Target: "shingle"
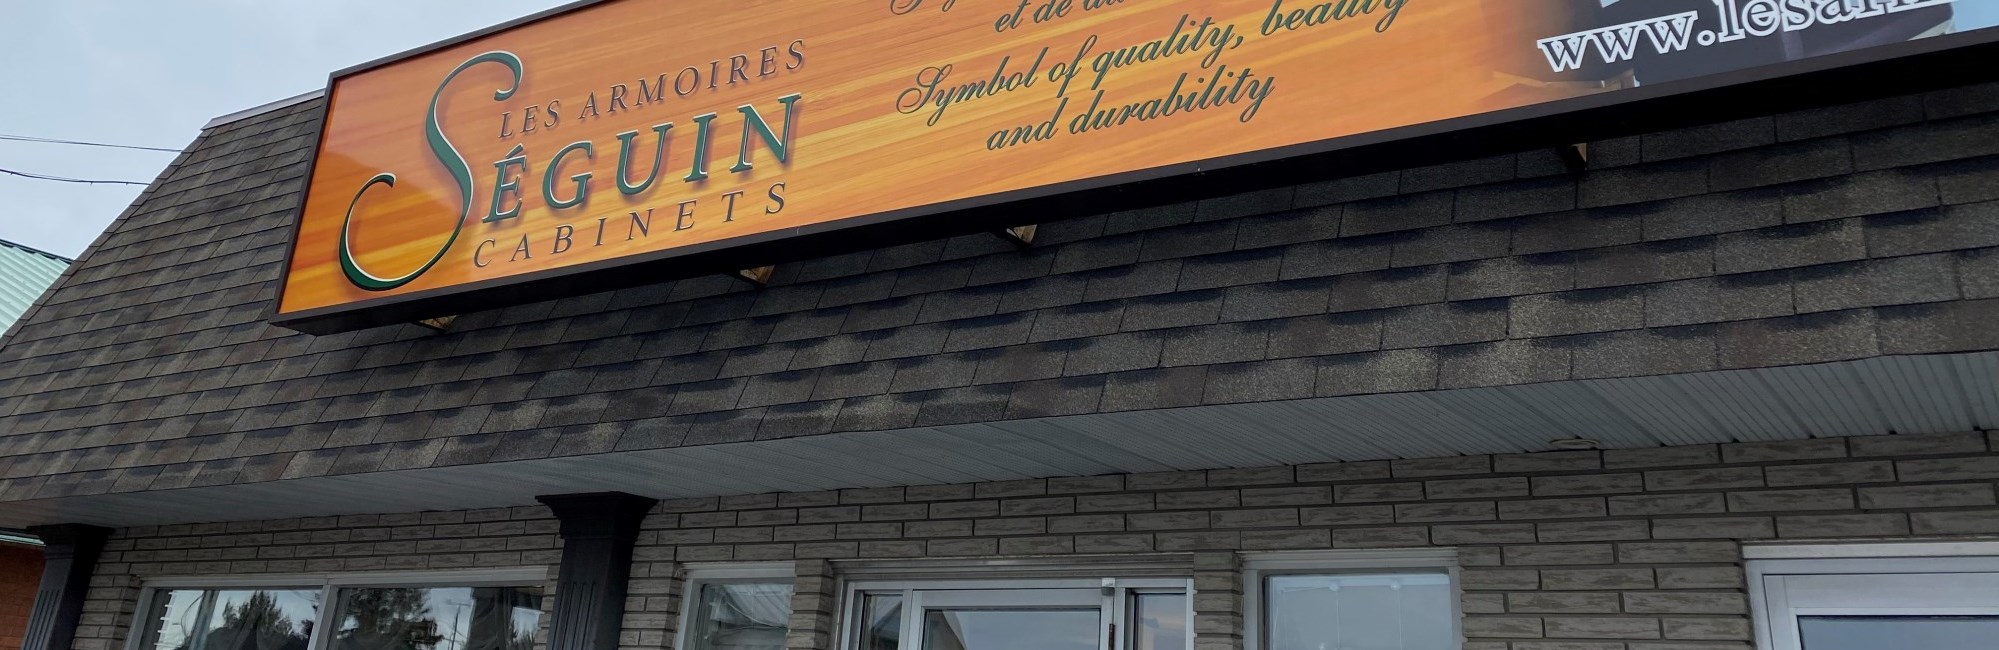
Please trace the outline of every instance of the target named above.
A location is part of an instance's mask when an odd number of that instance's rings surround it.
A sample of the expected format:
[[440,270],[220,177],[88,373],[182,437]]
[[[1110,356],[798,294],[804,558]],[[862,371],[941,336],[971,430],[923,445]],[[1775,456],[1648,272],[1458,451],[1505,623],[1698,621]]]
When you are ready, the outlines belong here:
[[1566,253],[1505,257],[1493,259],[1455,263],[1449,267],[1448,300],[1462,300],[1509,296],[1565,290],[1574,287],[1577,274],[1574,269],[1576,255]]
[[785,370],[790,366],[795,349],[788,345],[765,345],[756,347],[734,349],[730,352],[718,375],[719,379],[772,373]]
[[834,426],[837,431],[871,431],[904,428],[914,425],[921,405],[919,395],[885,395],[849,398],[843,401]]
[[842,403],[838,401],[786,404],[770,408],[758,426],[756,436],[758,440],[774,439],[826,433],[832,431]]
[[1122,234],[1173,226],[1188,223],[1194,219],[1198,206],[1194,203],[1177,203],[1163,206],[1158,206],[1115,212],[1106,215],[1106,224],[1103,231],[1106,236]]
[[1221,221],[1151,231],[1143,234],[1143,242],[1138,260],[1142,262],[1189,257],[1230,251],[1234,247],[1237,225],[1234,221]]
[[1097,411],[1105,380],[1103,376],[1051,379],[1023,383],[1014,386],[1006,409],[1006,418],[1034,418],[1093,413]]
[[689,415],[682,418],[687,426],[686,436],[682,444],[688,446],[713,445],[745,442],[755,439],[765,408],[701,413]]
[[1959,297],[1955,260],[1948,254],[1927,255],[1868,260],[1800,269],[1794,275],[1797,310],[1801,313],[1951,300]]
[[1117,332],[1123,317],[1123,306],[1117,303],[1091,303],[1043,310],[1036,313],[1029,340],[1035,342],[1096,336]]
[[1045,277],[1010,285],[1002,297],[998,309],[1000,313],[1027,311],[1074,304],[1082,300],[1086,283],[1085,279],[1072,275]]
[[1110,236],[1062,245],[1058,250],[1057,258],[1050,272],[1061,274],[1127,265],[1136,262],[1143,243],[1142,235]]
[[1645,305],[1644,292],[1636,288],[1620,287],[1518,297],[1511,300],[1510,333],[1516,337],[1541,337],[1639,328],[1645,326]]
[[1957,204],[1999,200],[1999,157],[1989,157],[1947,164],[1931,168],[1939,188],[1942,200],[1945,204]]
[[[1335,312],[1368,310],[1444,301],[1449,270],[1442,266],[1427,267],[1398,269],[1352,274],[1331,278],[1327,310]],[[1301,315],[1312,312],[1294,312],[1281,315]]]
[[822,370],[811,399],[820,400],[862,396],[887,392],[896,370],[894,362],[873,362],[829,367]]
[[936,354],[942,350],[950,332],[950,327],[938,324],[912,326],[884,332],[873,332],[863,337],[871,339],[868,352],[864,358],[868,361]]
[[1402,172],[1400,191],[1407,193],[1422,192],[1504,181],[1513,179],[1517,163],[1513,156],[1509,154],[1407,169]]
[[1933,304],[1878,308],[1881,354],[1919,354],[1999,349],[1999,328],[1993,325],[1999,321],[1999,300],[1986,299]]
[[1325,313],[1333,283],[1327,279],[1309,278],[1280,282],[1232,287],[1226,290],[1220,315],[1221,321],[1259,320]]
[[1058,249],[1042,247],[990,255],[980,258],[969,279],[970,284],[976,286],[1016,281],[1044,276],[1051,272]]
[[1715,268],[1718,273],[1729,274],[1806,266],[1866,258],[1868,254],[1866,238],[1859,220],[1848,219],[1835,221],[1808,223],[1720,235],[1715,242]]
[[867,331],[906,326],[914,323],[924,301],[921,297],[913,298],[904,297],[852,306],[840,331],[848,333]]
[[1429,390],[1436,388],[1438,380],[1439,358],[1435,349],[1410,349],[1319,357],[1315,394],[1320,397]]
[[[1579,187],[1579,205],[1586,208],[1652,201],[1702,194],[1708,191],[1708,165],[1706,160],[1696,158],[1592,171],[1584,175]],[[1592,154],[1598,153],[1593,146]]]
[[895,362],[896,372],[890,386],[890,392],[914,392],[971,385],[979,361],[967,353],[953,353],[906,359]]
[[823,309],[793,313],[775,323],[769,338],[770,343],[785,342],[831,336],[839,333],[847,317],[849,310],[843,307],[828,309]]
[[1062,343],[1038,344],[1014,346],[978,355],[973,384],[1007,383],[1059,377],[1066,362],[1068,349],[1076,346]]
[[1319,368],[1317,361],[1310,359],[1285,359],[1279,360],[1209,366],[1202,401],[1206,404],[1217,404],[1285,400],[1311,397]]
[[1776,142],[1775,121],[1771,117],[1763,116],[1696,126],[1645,134],[1639,138],[1644,161],[1652,161],[1709,155],[1721,152],[1767,145]]
[[1292,318],[1274,322],[1269,337],[1267,352],[1269,358],[1317,356],[1375,350],[1380,346],[1383,312],[1351,312]]
[[1578,204],[1578,182],[1572,177],[1552,177],[1546,178],[1465,188],[1460,190],[1455,201],[1455,222],[1467,222],[1501,219],[1575,209]]
[[1326,206],[1243,218],[1235,235],[1235,249],[1246,250],[1334,238],[1338,236],[1343,216],[1343,208],[1339,206]]
[[1847,175],[1804,183],[1789,188],[1785,200],[1785,219],[1793,223],[1897,212],[1938,206],[1941,200],[1934,174],[1912,172],[1908,170],[1887,170]]
[[670,414],[679,415],[717,411],[733,408],[747,384],[747,380],[738,378],[694,383],[680,386],[673,403],[669,410]]
[[1481,343],[1443,348],[1438,353],[1438,389],[1513,385],[1569,379],[1570,365],[1570,349],[1542,341],[1509,340]]
[[1108,376],[1099,408],[1104,412],[1168,408],[1200,405],[1207,380],[1207,367],[1203,366],[1151,369],[1117,373]]
[[1080,376],[1149,368],[1158,364],[1162,348],[1162,339],[1155,333],[1147,332],[1115,334],[1086,339],[1081,346],[1069,352],[1064,371],[1064,376]]
[[1264,357],[1270,326],[1258,322],[1182,328],[1163,332],[1165,337],[1160,362],[1161,366],[1207,365],[1260,360]]
[[1576,253],[1574,265],[1576,288],[1591,288],[1654,283],[1708,276],[1714,273],[1714,239],[1706,237],[1697,237],[1583,251]]
[[1924,120],[1923,102],[1921,96],[1905,95],[1779,114],[1775,116],[1777,138],[1781,141],[1800,140],[1915,123]]
[[1491,341],[1507,338],[1508,332],[1508,298],[1438,303],[1391,310],[1383,316],[1381,347],[1386,348],[1429,347]]
[[1999,297],[1999,248],[1956,252],[1956,265],[1958,273],[1958,281],[1966,298],[1978,299]]
[[595,393],[591,394],[559,398],[547,401],[543,414],[538,423],[538,427],[548,428],[597,423],[609,404],[609,394]]
[[1224,292],[1220,290],[1196,291],[1182,291],[1168,294],[1138,298],[1126,302],[1120,328],[1125,331],[1178,327],[1215,323],[1220,317],[1223,305]]
[[1614,209],[1586,210],[1525,217],[1515,222],[1511,250],[1515,255],[1528,255],[1621,245],[1639,242],[1643,239],[1643,218],[1641,211],[1625,208]]
[[1999,201],[1973,204],[1948,206],[1940,210],[1913,212],[1864,218],[1864,226],[1867,254],[1876,257],[1898,256],[1943,251],[1999,246]]
[[944,344],[943,351],[950,352],[1008,346],[1025,342],[1033,322],[1033,313],[1014,313],[997,315],[954,323]]
[[987,422],[1003,419],[1011,397],[1011,385],[994,385],[949,389],[918,394],[918,400],[921,405],[914,426],[939,426],[975,422]]
[[691,427],[689,419],[683,417],[663,417],[634,421],[626,427],[616,443],[613,451],[626,451],[677,447],[683,444]]
[[1654,327],[1764,318],[1794,314],[1795,310],[1790,271],[1771,272],[1706,278],[1657,284],[1645,288],[1646,325]]
[[550,403],[547,399],[495,404],[480,431],[486,433],[527,429],[537,427]]
[[1283,251],[1275,249],[1262,249],[1215,255],[1185,260],[1177,286],[1178,292],[1184,292],[1277,280],[1283,260]]
[[1573,376],[1578,379],[1645,376],[1709,371],[1718,368],[1716,333],[1713,326],[1691,326],[1581,335],[1564,340],[1562,344],[1570,349],[1573,359]]
[[1718,341],[1720,365],[1724,368],[1751,368],[1847,360],[1878,355],[1880,351],[1876,343],[1874,314],[1865,310],[1840,311],[1761,320],[1733,322],[1720,326]]
[[1348,177],[1300,185],[1296,188],[1295,203],[1300,207],[1326,205],[1394,195],[1399,192],[1401,174],[1398,170],[1367,175]]
[[1868,170],[1907,166],[1999,154],[1999,129],[1992,128],[1999,123],[1999,115],[1988,114],[1960,118],[1939,120],[1851,135],[1855,169]]
[[1345,237],[1350,237],[1439,226],[1451,222],[1456,193],[1451,190],[1354,202],[1346,206],[1341,233]]
[[1287,280],[1328,276],[1383,269],[1389,267],[1390,255],[1395,238],[1378,236],[1306,243],[1285,247],[1280,278]]
[[1136,264],[1123,267],[1092,272],[1089,276],[1085,290],[1085,301],[1100,301],[1172,292],[1177,284],[1182,265],[1179,259]]

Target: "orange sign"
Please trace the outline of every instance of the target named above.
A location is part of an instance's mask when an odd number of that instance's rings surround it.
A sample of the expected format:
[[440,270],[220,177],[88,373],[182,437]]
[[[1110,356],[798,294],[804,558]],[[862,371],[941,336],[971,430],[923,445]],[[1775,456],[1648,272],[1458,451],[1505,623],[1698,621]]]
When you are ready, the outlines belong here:
[[537,278],[829,226],[860,217],[945,211],[968,199],[1116,182],[1120,174],[1270,152],[1277,149],[1633,86],[1647,58],[1759,37],[1741,21],[1689,12],[1610,24],[1597,0],[611,0],[536,19],[335,78],[277,315],[295,318]]

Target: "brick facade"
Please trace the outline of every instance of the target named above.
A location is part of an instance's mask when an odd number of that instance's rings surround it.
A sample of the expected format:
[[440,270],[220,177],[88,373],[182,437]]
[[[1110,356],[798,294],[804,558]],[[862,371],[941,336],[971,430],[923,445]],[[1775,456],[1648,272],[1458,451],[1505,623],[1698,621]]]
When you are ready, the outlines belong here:
[[[1234,650],[1242,642],[1241,584],[1237,551],[1455,546],[1462,565],[1464,628],[1470,650],[1723,650],[1747,648],[1751,628],[1741,560],[1743,542],[1950,537],[1999,533],[1999,434],[1972,432],[1602,451],[1565,452],[736,496],[665,501],[647,518],[637,547],[621,645],[631,650],[655,650],[672,646],[686,562],[796,561],[799,582],[788,646],[792,650],[827,649],[837,597],[831,585],[841,559],[1187,552],[1196,578],[1198,650]],[[138,588],[146,576],[523,566],[554,566],[560,557],[554,522],[543,507],[123,529],[116,534],[98,576],[76,650],[115,650],[132,621]]]

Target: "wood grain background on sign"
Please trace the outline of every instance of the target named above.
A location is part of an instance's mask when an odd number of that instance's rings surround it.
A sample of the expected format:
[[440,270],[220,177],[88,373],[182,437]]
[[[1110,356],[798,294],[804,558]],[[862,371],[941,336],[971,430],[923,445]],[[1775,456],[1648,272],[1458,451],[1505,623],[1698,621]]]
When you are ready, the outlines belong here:
[[[1409,0],[1385,34],[1374,29],[1383,13],[1264,36],[1258,31],[1275,0],[1130,1],[1088,10],[1077,0],[1066,17],[996,33],[993,21],[1019,4],[1014,0],[958,0],[948,13],[931,0],[906,15],[891,14],[888,0],[621,0],[592,6],[337,80],[279,312],[292,313],[949,201],[1458,117],[1582,94],[1577,85],[1533,81],[1551,77],[1532,41],[1573,30],[1573,0]],[[1243,103],[1081,134],[1066,133],[1066,122],[1090,104],[1089,70],[1071,82],[1062,133],[1048,140],[988,152],[985,142],[994,132],[1048,120],[1060,99],[1047,73],[1095,35],[1095,54],[1166,36],[1183,15],[1233,24],[1244,42],[1221,55],[1220,64],[1276,79],[1272,94],[1248,124],[1238,120]],[[1033,86],[949,107],[935,127],[924,124],[929,112],[898,113],[896,99],[926,66],[953,65],[947,86],[989,78],[1005,56],[1011,70],[1024,70],[1045,46],[1049,50]],[[525,62],[525,81],[507,102],[492,99],[511,77],[499,64],[474,66],[443,91],[443,130],[471,165],[475,182],[471,215],[461,215],[458,188],[424,143],[424,116],[441,80],[463,61],[494,49],[512,52]],[[408,285],[386,292],[363,291],[344,279],[335,253],[347,206],[366,180],[384,171],[399,176],[395,187],[374,187],[359,201],[351,232],[360,265],[379,276],[401,276],[428,260],[462,219],[463,231],[436,266]],[[747,54],[752,78],[646,104],[609,112],[611,86],[674,77],[690,66],[707,76],[710,62]],[[781,96],[799,93],[791,161],[780,166],[767,148],[756,147],[750,172],[730,173],[744,124],[735,107],[749,103],[781,129]],[[1102,88],[1106,107],[1164,96],[1179,75],[1211,75],[1191,53],[1111,72]],[[654,124],[673,122],[665,167],[649,192],[627,198],[613,184],[620,132],[640,130],[635,167],[650,167]],[[541,193],[544,168],[559,148],[585,139],[595,144],[595,160],[573,156],[561,167],[557,192],[568,197],[573,173],[593,172],[590,201],[580,207],[552,210]],[[520,217],[485,224],[498,162],[516,145],[525,147],[524,208]],[[694,143],[694,115],[717,112],[708,181],[684,183]],[[523,109],[559,102],[560,123],[520,133]],[[627,239],[628,212],[653,209],[650,235]],[[778,73],[756,77],[761,51],[778,47]],[[782,182],[786,204],[776,215],[765,214],[769,186]],[[791,71],[785,48],[802,39],[805,62]],[[581,121],[576,114],[594,93],[601,116]],[[726,193],[742,191],[733,220],[722,216]],[[554,254],[560,226],[572,227],[570,250]],[[675,231],[676,214],[691,199],[691,227]],[[510,259],[525,236],[532,258]],[[513,136],[500,138],[504,114],[511,114]],[[1285,10],[1313,5],[1291,0]]]

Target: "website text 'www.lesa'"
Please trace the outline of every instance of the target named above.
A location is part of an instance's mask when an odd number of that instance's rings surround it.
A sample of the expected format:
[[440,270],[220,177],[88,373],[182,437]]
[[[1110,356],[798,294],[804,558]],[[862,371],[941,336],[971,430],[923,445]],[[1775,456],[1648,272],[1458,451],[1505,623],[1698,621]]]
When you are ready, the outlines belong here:
[[1595,58],[1611,65],[1637,57],[1642,45],[1649,44],[1655,53],[1665,55],[1718,44],[1899,13],[1950,4],[1956,0],[1712,0],[1721,23],[1717,28],[1694,31],[1701,14],[1696,10],[1540,39],[1536,42],[1553,71],[1560,72],[1581,68]]

